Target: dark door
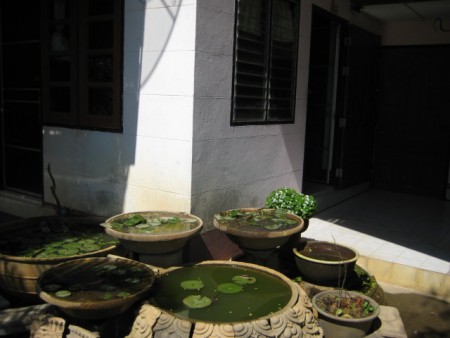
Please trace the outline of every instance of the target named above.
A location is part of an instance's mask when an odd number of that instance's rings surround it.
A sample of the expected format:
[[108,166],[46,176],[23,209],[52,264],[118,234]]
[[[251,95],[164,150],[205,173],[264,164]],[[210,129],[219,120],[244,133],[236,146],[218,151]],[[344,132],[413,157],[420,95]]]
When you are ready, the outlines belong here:
[[334,183],[335,144],[336,118],[342,108],[342,61],[346,59],[342,57],[345,53],[345,41],[347,26],[347,22],[313,5],[310,54],[307,113],[305,144],[304,169],[304,181],[328,185]]
[[375,148],[372,186],[391,190],[437,196],[443,199],[447,182],[449,160],[450,134],[450,45],[438,46],[383,47],[381,51],[381,62],[382,70],[380,95],[375,143]]
[[1,188],[22,192],[33,195],[41,195],[43,170],[42,159],[42,130],[40,108],[40,1],[27,1],[25,7],[23,2],[15,0],[1,0],[0,5],[0,42],[1,50],[0,87],[1,93],[0,97],[1,137],[0,145],[1,165]]
[[370,172],[372,161],[375,117],[379,70],[379,57],[380,37],[356,26],[350,25],[347,53],[347,65],[344,69],[346,74],[345,81],[345,94],[341,96],[344,101],[341,105],[343,109],[338,110],[338,119],[336,135],[336,154],[335,158],[336,176],[336,187],[343,188],[370,181]]

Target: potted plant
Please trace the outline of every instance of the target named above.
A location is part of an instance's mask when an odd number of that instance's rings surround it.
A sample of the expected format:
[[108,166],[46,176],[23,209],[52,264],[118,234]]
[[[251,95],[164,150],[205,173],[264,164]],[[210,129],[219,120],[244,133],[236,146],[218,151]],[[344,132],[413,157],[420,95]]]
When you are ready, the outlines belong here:
[[273,191],[266,197],[265,206],[267,208],[283,209],[300,217],[304,220],[305,224],[303,230],[305,232],[309,224],[309,219],[317,212],[318,206],[316,201],[313,196],[297,192],[296,190],[292,188],[283,187]]
[[[320,326],[322,327],[327,338],[361,338],[366,336],[372,328],[375,320],[378,316],[380,311],[379,305],[375,300],[368,296],[358,292],[348,290],[344,288],[349,271],[343,266],[339,265],[335,272],[337,276],[338,286],[336,289],[322,291],[313,296],[312,301],[313,307],[318,313]],[[345,251],[341,251],[342,247],[334,243],[337,255],[341,262],[345,262]]]
[[350,291],[343,289],[337,289],[318,292],[312,299],[313,308],[319,313],[319,325],[322,327],[327,338],[360,338],[364,337],[371,331],[374,322],[378,317],[380,310],[379,304],[369,297],[363,294],[354,291]]

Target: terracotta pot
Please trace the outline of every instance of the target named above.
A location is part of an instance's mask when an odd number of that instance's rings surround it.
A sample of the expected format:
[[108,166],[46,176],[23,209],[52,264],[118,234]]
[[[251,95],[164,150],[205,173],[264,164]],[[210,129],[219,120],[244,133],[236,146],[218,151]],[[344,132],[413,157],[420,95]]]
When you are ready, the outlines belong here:
[[343,290],[332,290],[330,291],[323,291],[315,295],[312,299],[313,307],[319,314],[319,325],[323,328],[326,338],[361,338],[366,336],[371,331],[374,322],[378,317],[380,310],[379,304],[369,297],[362,294],[350,291],[345,291],[346,294],[352,296],[359,296],[368,301],[376,309],[369,316],[362,318],[345,318],[337,316],[321,309],[318,305],[320,299],[329,295],[339,295]]
[[[41,274],[50,268],[57,264],[75,259],[86,257],[105,256],[112,253],[120,253],[120,249],[115,245],[103,249],[82,254],[61,257],[49,258],[38,258],[17,256],[0,253],[0,287],[10,294],[28,302],[34,302],[39,301],[36,291],[37,281]],[[103,220],[103,218],[94,216],[80,217],[47,216],[49,217],[43,217],[29,218],[11,222],[2,225],[0,232],[5,234],[10,231],[24,229],[30,227],[37,227],[43,222],[50,224],[57,224],[78,225],[98,227],[99,233],[103,233],[103,228],[99,225]]]
[[306,241],[298,245],[293,251],[295,258],[295,262],[301,276],[305,281],[320,285],[331,286],[341,286],[345,279],[348,281],[354,272],[355,265],[359,255],[354,249],[340,244],[322,241]]
[[[39,279],[38,284],[39,297],[47,303],[57,306],[60,310],[73,317],[83,319],[102,319],[115,316],[125,311],[149,292],[155,280],[155,274],[151,267],[140,262],[116,256],[95,257],[73,260],[56,265],[44,272]],[[67,293],[62,295],[57,292]]]
[[[220,222],[215,217],[213,221],[215,228],[223,232],[242,249],[257,250],[265,250],[274,249],[283,245],[293,236],[301,233],[304,226],[304,222],[302,218],[289,212],[286,217],[297,222],[295,225],[287,228],[281,228],[277,230],[269,230],[259,227],[240,227],[232,225],[227,222]],[[259,208],[241,208],[240,211],[245,212],[256,212],[260,210]]]
[[143,254],[149,254],[154,255],[170,253],[181,249],[186,245],[190,238],[200,232],[203,226],[202,220],[196,216],[187,213],[163,211],[142,211],[140,212],[133,212],[120,214],[112,217],[106,220],[105,223],[110,223],[115,222],[133,217],[135,215],[140,215],[147,218],[156,213],[170,217],[183,216],[196,219],[197,222],[188,230],[170,232],[150,233],[128,233],[116,230],[107,226],[105,229],[106,233],[118,239],[124,247],[136,253]]

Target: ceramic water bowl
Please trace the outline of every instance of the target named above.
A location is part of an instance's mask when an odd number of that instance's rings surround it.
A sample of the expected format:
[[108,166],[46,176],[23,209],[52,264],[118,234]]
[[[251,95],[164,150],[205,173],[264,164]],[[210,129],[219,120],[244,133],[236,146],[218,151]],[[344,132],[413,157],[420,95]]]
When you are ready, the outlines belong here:
[[300,245],[292,250],[295,256],[295,262],[301,276],[305,281],[320,285],[331,286],[341,286],[344,281],[348,282],[354,271],[356,262],[359,257],[358,252],[351,248],[337,243],[322,241],[306,241],[299,244]]
[[312,311],[312,303],[303,289],[279,272],[262,266],[248,263],[228,261],[207,261],[194,265],[163,270],[157,279],[148,300],[141,308],[134,322],[128,338],[149,337],[280,337],[322,337],[324,333]]
[[104,224],[106,233],[118,239],[124,247],[134,252],[142,254],[163,254],[173,252],[182,249],[187,243],[190,238],[201,231],[203,224],[202,220],[196,216],[182,212],[154,211],[143,211],[141,212],[134,212],[117,215],[106,220]]
[[57,264],[75,259],[99,256],[106,256],[111,253],[120,254],[117,240],[105,234],[103,229],[100,225],[102,218],[93,216],[79,217],[48,216],[23,219],[3,224],[0,233],[0,287],[8,293],[32,303],[40,300],[36,292],[37,280],[43,272]]
[[72,317],[84,319],[101,319],[111,317],[122,313],[148,294],[155,280],[155,274],[151,267],[136,261],[116,256],[97,257],[73,260],[54,266],[43,273],[38,282],[38,294],[42,300],[57,307],[62,311]]
[[277,248],[285,244],[292,236],[301,234],[304,224],[303,219],[296,215],[273,209],[242,208],[240,209],[227,210],[215,215],[213,223],[217,229],[226,233],[228,237],[244,250],[268,250]]

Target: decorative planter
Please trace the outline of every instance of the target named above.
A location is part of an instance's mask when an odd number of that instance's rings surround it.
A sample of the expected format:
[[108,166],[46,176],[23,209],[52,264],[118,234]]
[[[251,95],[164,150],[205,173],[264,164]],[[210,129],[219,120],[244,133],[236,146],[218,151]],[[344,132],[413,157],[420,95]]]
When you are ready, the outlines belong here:
[[[196,216],[187,213],[179,212],[157,211],[144,211],[140,212],[134,212],[117,215],[106,220],[104,224],[106,233],[118,239],[124,247],[136,253],[143,254],[157,255],[171,253],[182,249],[187,243],[190,238],[201,231],[203,224],[202,220]],[[146,218],[146,223],[137,224],[137,226],[143,226],[137,231],[133,232],[129,232],[130,227],[125,227],[122,231],[113,227],[114,223],[126,222],[134,217],[141,217]],[[157,220],[163,218],[168,219],[184,219],[190,221],[184,222],[173,222],[169,221],[165,223]]]
[[[361,338],[366,336],[371,331],[374,321],[378,317],[380,310],[379,305],[372,298],[352,291],[333,290],[331,291],[323,291],[315,295],[312,299],[313,306],[319,314],[319,325],[323,328],[325,336],[328,338]],[[361,318],[348,318],[337,316],[328,312],[321,308],[319,304],[323,299],[325,297],[330,296],[337,296],[344,291],[343,296],[347,295],[351,297],[357,296],[370,303],[374,310],[372,313],[365,317]]]
[[155,281],[155,272],[148,266],[130,259],[108,256],[110,257],[96,257],[72,260],[55,266],[44,272],[40,278],[38,284],[39,297],[46,302],[56,306],[62,311],[75,318],[88,319],[102,319],[114,316],[122,313],[147,294]]
[[308,282],[320,285],[331,286],[342,286],[343,281],[348,281],[354,272],[355,265],[359,255],[354,249],[340,244],[322,241],[307,241],[300,244],[293,250],[295,257],[295,262],[302,278]]
[[[143,304],[127,338],[168,336],[191,337],[257,337],[323,337],[323,332],[313,314],[311,300],[299,286],[277,271],[253,264],[228,261],[207,261],[189,267],[173,268],[161,272],[156,281],[149,300]],[[258,306],[258,302],[263,304]]]
[[[104,234],[103,228],[99,225],[103,219],[99,217],[71,217],[50,216],[24,219],[3,224],[0,230],[0,287],[8,293],[26,301],[33,302],[39,301],[36,291],[37,280],[43,272],[57,264],[75,259],[98,256],[103,256],[120,251],[117,245],[117,241]],[[92,239],[86,238],[84,248],[75,253],[76,241],[71,237],[73,229],[83,237],[84,230],[89,233],[109,238],[113,243],[99,249],[97,246],[92,246]],[[21,245],[28,250],[34,246],[37,253],[30,252],[31,258],[15,252]],[[53,243],[49,238],[47,242],[47,236],[53,236],[55,248],[65,255],[58,254],[52,255],[51,250],[47,252],[48,243]],[[70,243],[74,244],[71,249]],[[43,238],[41,242],[38,241]]]
[[[233,241],[241,248],[245,250],[266,250],[275,249],[285,244],[293,236],[301,233],[304,227],[304,223],[303,219],[291,213],[287,213],[283,216],[284,220],[275,215],[271,216],[276,210],[272,209],[244,208],[236,209],[224,211],[214,217],[214,225],[217,229],[226,233],[229,238]],[[259,216],[252,216],[252,214],[261,214],[262,218],[266,215],[277,221],[266,220],[254,221]],[[226,216],[235,211],[240,213],[236,217]]]

